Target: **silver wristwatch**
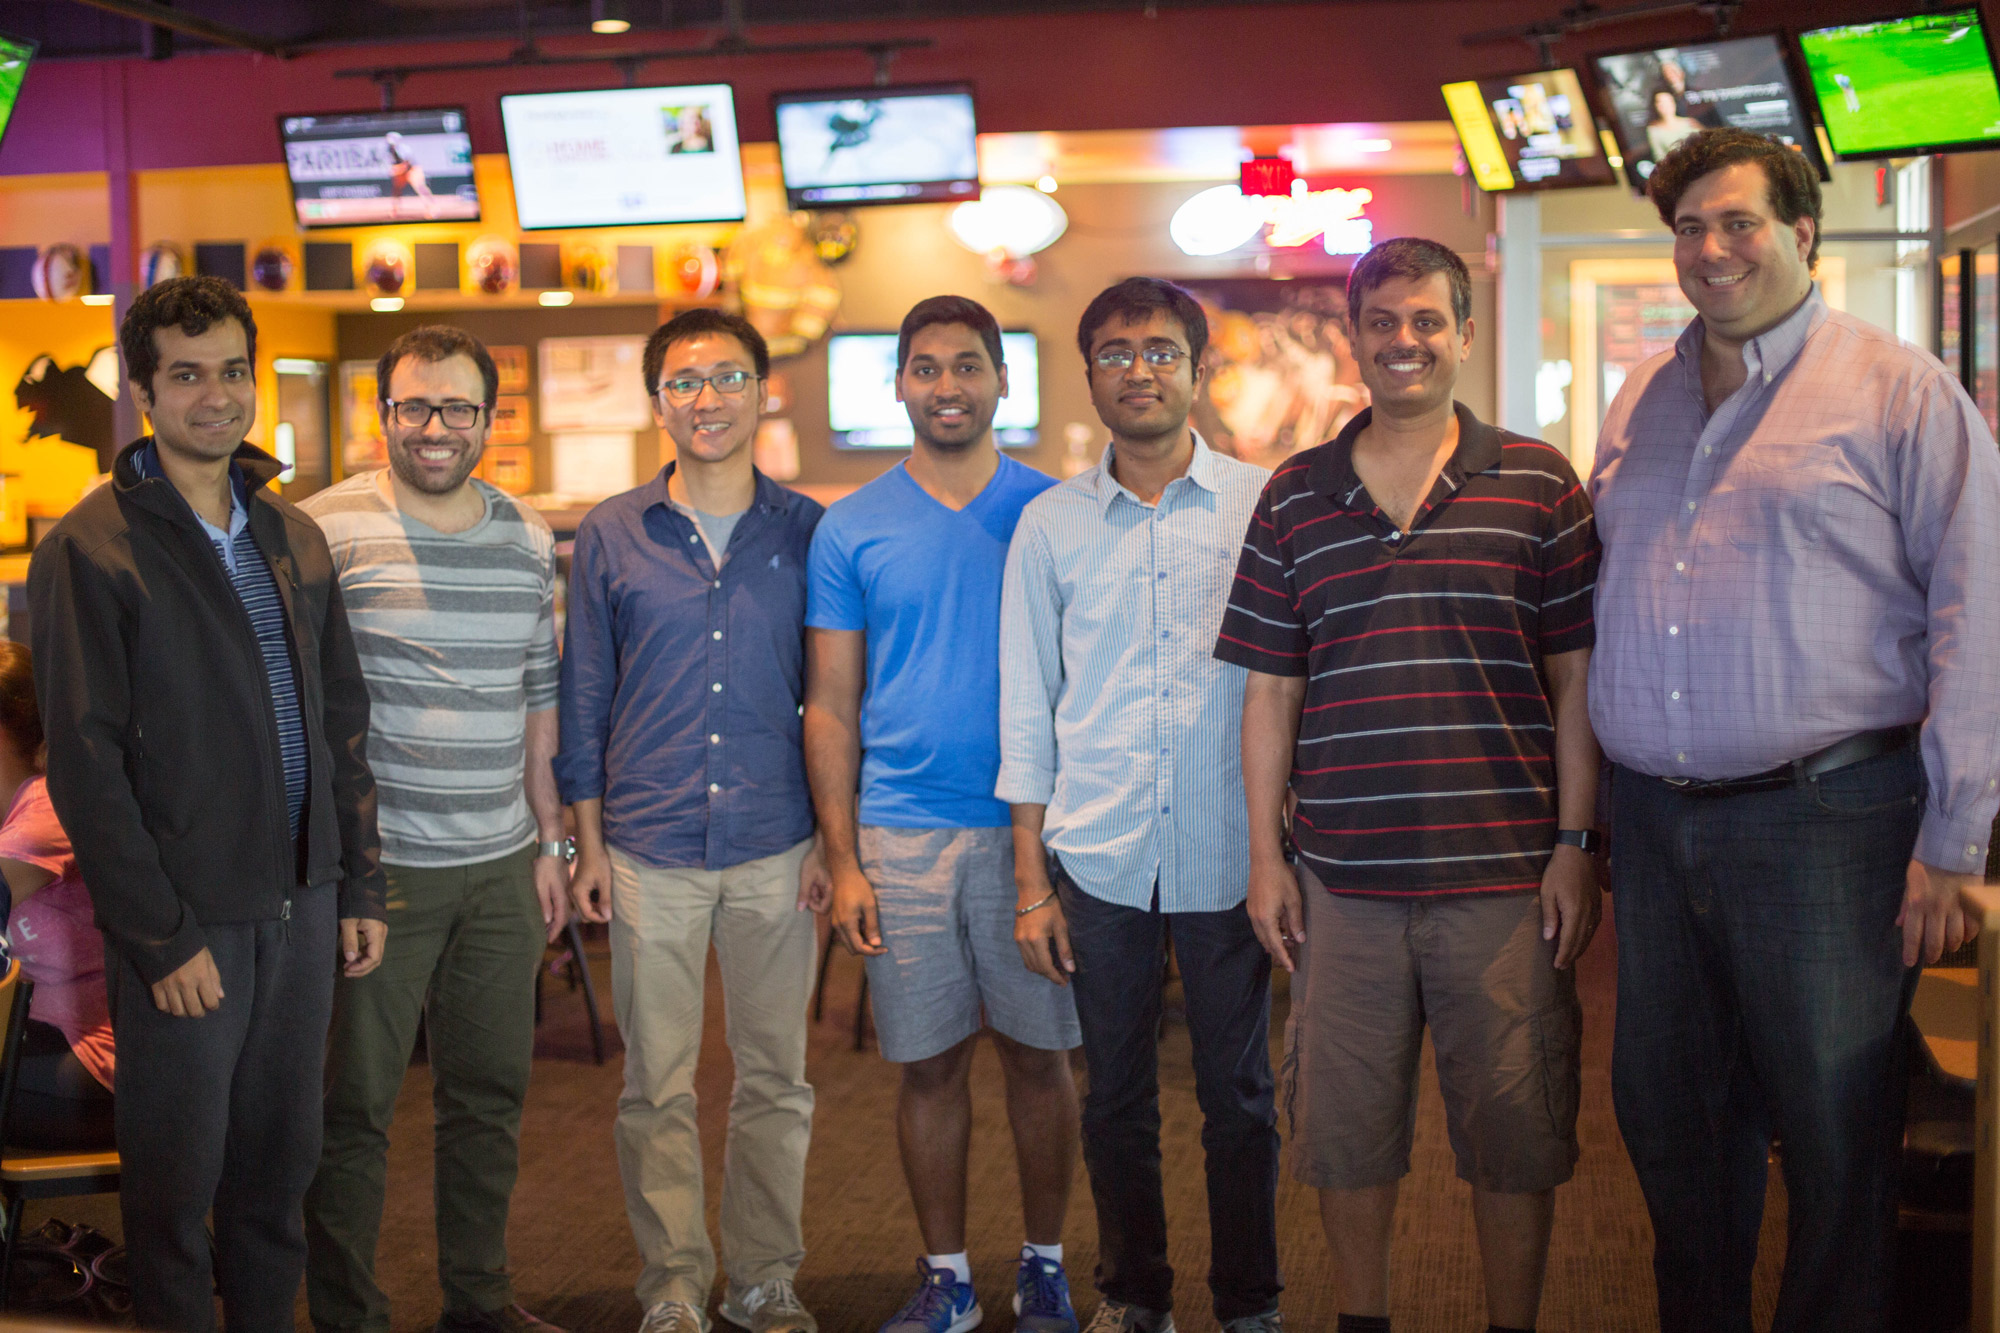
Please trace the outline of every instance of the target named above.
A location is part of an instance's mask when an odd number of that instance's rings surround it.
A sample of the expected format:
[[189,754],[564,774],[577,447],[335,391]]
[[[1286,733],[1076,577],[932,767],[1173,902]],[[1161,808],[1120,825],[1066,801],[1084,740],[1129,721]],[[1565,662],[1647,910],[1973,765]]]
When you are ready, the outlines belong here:
[[575,854],[574,840],[570,837],[555,841],[542,841],[537,844],[537,857],[553,857],[566,862],[573,861]]

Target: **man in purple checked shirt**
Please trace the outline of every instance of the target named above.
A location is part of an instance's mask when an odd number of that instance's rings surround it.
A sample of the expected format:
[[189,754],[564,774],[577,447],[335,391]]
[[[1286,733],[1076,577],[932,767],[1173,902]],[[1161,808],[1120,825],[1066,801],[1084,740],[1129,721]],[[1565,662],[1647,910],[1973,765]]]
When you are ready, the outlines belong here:
[[1620,970],[1612,1086],[1620,1125],[1650,1206],[1662,1333],[1749,1333],[1751,1280],[1772,1138],[1778,1138],[1788,1198],[1789,1245],[1773,1333],[1881,1329],[1885,1313],[1907,1054],[1903,1021],[1918,972],[1968,933],[1957,892],[1983,868],[2000,788],[2000,586],[1991,564],[2000,536],[2000,456],[1971,399],[1934,358],[1829,307],[1811,279],[1819,245],[1820,184],[1803,156],[1747,131],[1711,130],[1692,137],[1659,162],[1649,193],[1673,233],[1678,281],[1699,314],[1672,349],[1638,369],[1609,408],[1590,485],[1603,543],[1589,699],[1594,728],[1613,769],[1612,878]]

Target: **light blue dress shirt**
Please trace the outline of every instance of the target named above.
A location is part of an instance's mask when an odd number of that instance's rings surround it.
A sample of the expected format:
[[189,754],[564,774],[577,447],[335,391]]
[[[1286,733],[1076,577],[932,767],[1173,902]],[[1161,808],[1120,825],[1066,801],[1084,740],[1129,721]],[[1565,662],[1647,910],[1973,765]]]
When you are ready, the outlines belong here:
[[1149,506],[1114,478],[1110,446],[1099,465],[1040,495],[1024,509],[1009,555],[1002,602],[1001,766],[995,794],[1005,802],[1047,805],[1043,836],[1078,887],[1103,901],[1142,910],[1156,903],[1161,912],[1221,911],[1245,900],[1249,838],[1239,752],[1245,671],[1212,655],[1250,517],[1269,475],[1264,469],[1216,454],[1197,437],[1190,466]]

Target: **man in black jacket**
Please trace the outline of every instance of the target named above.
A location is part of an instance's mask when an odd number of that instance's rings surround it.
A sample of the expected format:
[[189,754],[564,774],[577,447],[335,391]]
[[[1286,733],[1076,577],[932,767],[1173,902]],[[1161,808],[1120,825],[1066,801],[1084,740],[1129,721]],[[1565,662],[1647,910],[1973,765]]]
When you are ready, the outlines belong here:
[[[305,1256],[301,1204],[321,1147],[320,1085],[336,958],[351,977],[378,965],[386,932],[372,779],[363,757],[370,705],[327,547],[313,521],[265,489],[281,465],[243,440],[255,416],[255,325],[240,292],[211,277],[159,283],[135,301],[119,332],[129,384],[155,433],[120,450],[109,483],[82,499],[35,551],[29,574],[31,629],[48,744],[48,792],[71,838],[108,945],[107,978],[118,1056],[117,1141],[123,1164],[121,1203],[136,1317],[141,1328],[206,1333],[214,1327],[213,1291],[219,1286],[229,1333],[289,1333]],[[214,1271],[203,1217],[214,1210]]]

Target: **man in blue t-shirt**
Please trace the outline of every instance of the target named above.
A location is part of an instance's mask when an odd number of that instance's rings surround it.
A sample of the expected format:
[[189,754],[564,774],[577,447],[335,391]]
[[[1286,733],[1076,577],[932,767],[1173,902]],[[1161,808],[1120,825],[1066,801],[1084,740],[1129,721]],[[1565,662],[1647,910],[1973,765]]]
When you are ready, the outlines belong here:
[[1014,939],[1015,895],[1009,807],[994,796],[999,764],[999,621],[1005,560],[1019,514],[1053,480],[998,453],[990,424],[1007,384],[999,327],[987,309],[963,297],[940,296],[918,303],[901,324],[896,385],[916,433],[911,458],[828,510],[810,552],[805,750],[833,890],[832,923],[847,948],[866,958],[881,1053],[904,1067],[897,1122],[901,1155],[927,1253],[919,1266],[924,1284],[881,1333],[962,1333],[981,1322],[965,1250],[966,1171],[970,1124],[969,1071],[977,1033],[990,1025],[1004,1074],[1021,1184],[1026,1237],[1017,1278],[1017,1328],[1026,1333],[1077,1333],[1059,1245],[1078,1140],[1077,1101],[1066,1052],[1081,1042],[1071,995],[1024,969]]

